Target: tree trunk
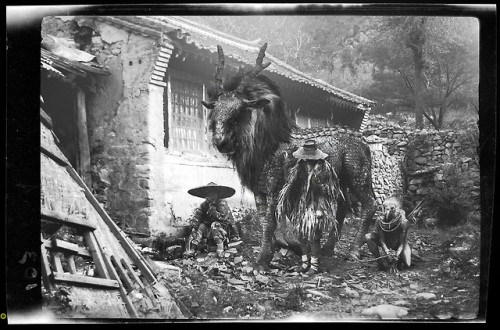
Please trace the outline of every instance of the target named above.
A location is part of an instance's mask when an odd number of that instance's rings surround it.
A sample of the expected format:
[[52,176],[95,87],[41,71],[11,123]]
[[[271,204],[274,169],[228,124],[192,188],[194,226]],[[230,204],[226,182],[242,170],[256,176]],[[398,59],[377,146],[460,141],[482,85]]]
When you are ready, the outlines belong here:
[[415,103],[415,120],[417,129],[421,129],[424,127],[423,116],[424,110],[422,96],[423,87],[422,74],[422,49],[413,49],[413,56],[415,72],[414,94],[415,100],[414,105]]
[[426,22],[426,17],[416,17],[411,19],[408,33],[406,37],[406,46],[412,50],[415,74],[414,93],[415,116],[416,126],[417,129],[422,129],[424,124],[423,120],[424,116],[423,97],[422,93],[423,91],[423,75],[424,53],[424,47],[426,40],[425,26]]

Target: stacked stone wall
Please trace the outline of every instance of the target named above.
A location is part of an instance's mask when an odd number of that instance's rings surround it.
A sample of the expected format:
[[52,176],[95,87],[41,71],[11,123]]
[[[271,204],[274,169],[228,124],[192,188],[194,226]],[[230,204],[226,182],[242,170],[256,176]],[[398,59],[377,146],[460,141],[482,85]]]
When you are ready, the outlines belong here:
[[[478,129],[474,127],[465,128],[460,130],[417,130],[390,122],[386,118],[380,116],[372,116],[362,134],[371,145],[374,167],[373,171],[374,183],[374,191],[377,198],[383,200],[391,195],[391,189],[399,185],[397,173],[393,171],[399,167],[393,164],[398,163],[401,170],[401,182],[405,205],[407,209],[412,209],[424,198],[431,201],[442,195],[456,197],[455,203],[461,200],[458,195],[469,196],[465,206],[469,211],[476,211],[480,209],[480,178],[478,150]],[[428,209],[422,210],[421,217],[434,215],[435,210]]]

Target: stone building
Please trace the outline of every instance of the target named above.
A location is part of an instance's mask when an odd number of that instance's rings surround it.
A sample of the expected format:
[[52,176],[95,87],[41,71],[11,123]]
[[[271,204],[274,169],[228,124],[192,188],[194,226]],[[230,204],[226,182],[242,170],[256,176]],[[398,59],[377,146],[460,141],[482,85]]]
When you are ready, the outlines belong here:
[[[65,150],[74,155],[68,157],[112,218],[123,227],[131,227],[138,231],[156,230],[174,234],[182,226],[200,200],[187,194],[188,189],[211,181],[234,187],[237,193],[227,201],[232,206],[253,206],[253,197],[241,187],[237,174],[230,163],[212,147],[206,123],[207,113],[200,103],[206,98],[206,90],[213,80],[217,58],[217,45],[222,45],[226,58],[225,72],[236,72],[239,67],[253,65],[261,45],[233,37],[179,17],[161,16],[58,16],[44,18],[41,31],[47,53],[53,59],[103,71],[75,78],[71,69],[62,68],[64,79],[52,70],[57,64],[42,66],[41,94],[46,104],[44,108],[52,118],[56,127],[65,127],[55,131]],[[265,60],[272,63],[264,73],[280,87],[291,114],[299,126],[306,127],[340,124],[358,130],[363,128],[373,102],[315,79],[287,65],[267,52]],[[63,47],[77,49],[91,56],[87,59],[57,57],[55,53]],[[47,43],[50,38],[56,45],[48,48]]]

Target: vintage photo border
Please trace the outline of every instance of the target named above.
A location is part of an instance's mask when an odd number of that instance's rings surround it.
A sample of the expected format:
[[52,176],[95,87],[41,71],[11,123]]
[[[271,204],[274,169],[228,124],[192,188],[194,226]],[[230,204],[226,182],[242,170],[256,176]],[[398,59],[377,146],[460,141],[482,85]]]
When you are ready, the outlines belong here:
[[[40,284],[41,277],[39,253],[40,249],[40,154],[39,145],[40,139],[39,112],[36,108],[39,104],[40,64],[40,26],[42,18],[49,15],[181,15],[192,14],[204,15],[227,14],[260,14],[261,4],[245,4],[241,6],[225,4],[219,5],[197,5],[175,4],[171,5],[158,5],[116,6],[112,5],[53,7],[18,8],[11,12],[7,9],[6,70],[6,141],[5,230],[5,275],[6,286],[2,286],[6,304],[0,313],[25,317],[32,315],[33,324],[42,320],[37,319],[41,304]],[[417,5],[347,4],[343,6],[331,4],[293,4],[283,5],[275,4],[263,10],[261,14],[385,15],[473,16],[478,18],[480,25],[480,114],[479,122],[480,138],[481,204],[482,217],[481,234],[480,303],[478,319],[486,320],[487,302],[492,299],[494,280],[492,272],[495,247],[493,240],[494,196],[495,180],[497,83],[496,30],[496,7],[480,5]],[[37,272],[35,277],[26,279],[27,268],[34,268]],[[19,262],[27,252],[28,259],[23,263]]]

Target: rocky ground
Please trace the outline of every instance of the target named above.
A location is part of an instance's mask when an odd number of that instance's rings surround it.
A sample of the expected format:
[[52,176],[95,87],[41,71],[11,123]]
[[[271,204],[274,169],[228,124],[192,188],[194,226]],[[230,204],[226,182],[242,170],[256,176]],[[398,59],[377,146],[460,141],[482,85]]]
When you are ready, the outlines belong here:
[[219,258],[213,253],[202,253],[192,258],[179,257],[168,260],[154,260],[161,279],[181,303],[188,309],[193,319],[230,320],[334,321],[366,319],[371,320],[390,319],[413,320],[474,320],[477,316],[479,296],[479,230],[471,225],[442,228],[427,228],[414,226],[410,235],[410,243],[415,254],[411,268],[397,273],[379,271],[367,248],[363,247],[363,262],[351,260],[347,257],[350,243],[358,230],[358,221],[352,221],[344,226],[341,239],[336,247],[334,256],[320,258],[320,273],[311,277],[296,272],[294,267],[300,264],[300,257],[284,247],[276,251],[270,271],[258,273],[252,266],[258,255],[259,247],[255,239],[247,238],[238,243],[231,244],[224,257]]

